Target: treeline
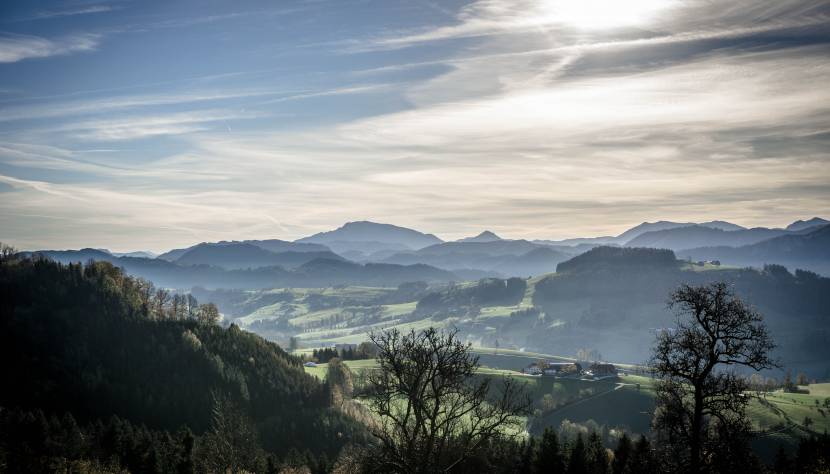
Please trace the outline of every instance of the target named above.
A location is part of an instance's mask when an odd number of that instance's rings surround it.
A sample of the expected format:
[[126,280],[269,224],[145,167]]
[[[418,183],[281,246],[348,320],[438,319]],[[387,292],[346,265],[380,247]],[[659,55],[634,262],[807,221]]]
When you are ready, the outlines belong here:
[[308,449],[317,454],[335,455],[345,443],[365,440],[362,427],[329,407],[328,387],[302,371],[302,360],[290,355],[274,344],[233,325],[226,329],[213,323],[211,305],[200,305],[193,299],[174,298],[104,262],[65,265],[41,258],[20,258],[8,255],[0,259],[0,357],[10,362],[4,374],[4,388],[0,393],[0,406],[3,411],[42,411],[45,417],[72,415],[80,425],[91,425],[117,416],[135,425],[171,435],[187,427],[199,438],[226,428],[216,428],[217,397],[249,419],[254,438],[243,442],[261,447],[266,454],[281,457],[296,449]]
[[501,442],[493,443],[485,447],[479,455],[473,457],[467,461],[464,471],[471,472],[478,468],[480,472],[545,474],[607,474],[640,473],[645,474],[662,472],[656,450],[649,440],[642,436],[634,442],[626,434],[622,435],[615,450],[610,450],[605,447],[600,436],[595,431],[585,435],[579,432],[573,440],[560,440],[555,431],[549,428],[538,438],[530,438],[526,441]]
[[[606,447],[598,431],[578,432],[574,437],[560,438],[553,429],[547,427],[541,436],[522,441],[500,440],[486,444],[474,455],[465,461],[459,472],[525,473],[536,474],[655,474],[678,472],[677,460],[661,443],[643,436],[633,440],[625,433],[620,435],[612,449]],[[715,452],[705,472],[718,473],[754,473],[785,474],[825,472],[830,464],[830,436],[826,434],[801,439],[794,454],[780,448],[771,464],[767,465],[760,461],[747,443],[742,440],[727,442]]]
[[662,268],[666,269],[677,268],[679,264],[675,255],[671,250],[647,248],[627,248],[600,246],[579,255],[557,265],[556,273],[569,272],[583,272],[606,271],[621,268],[625,269],[635,267]]
[[194,450],[196,438],[189,429],[184,428],[174,433],[149,429],[114,416],[104,421],[100,420],[81,426],[70,413],[48,416],[41,410],[26,411],[5,409],[0,412],[0,466],[4,472],[117,472],[124,470],[131,472],[195,472]]
[[369,359],[374,357],[376,353],[376,349],[370,342],[364,342],[354,347],[346,347],[341,349],[333,348],[328,348],[314,349],[312,352],[312,360],[322,363],[326,363],[335,357],[344,360],[356,360]]
[[453,285],[442,291],[429,293],[419,300],[416,307],[416,313],[420,314],[437,313],[451,314],[459,311],[464,312],[472,308],[487,306],[510,306],[518,304],[524,296],[528,283],[522,278],[497,279],[491,278],[479,280],[474,286],[457,286]]

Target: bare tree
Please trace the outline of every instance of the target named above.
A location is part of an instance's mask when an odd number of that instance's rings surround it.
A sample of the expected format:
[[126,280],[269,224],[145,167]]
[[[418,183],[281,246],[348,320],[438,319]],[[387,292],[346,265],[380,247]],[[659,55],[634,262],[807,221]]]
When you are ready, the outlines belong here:
[[180,319],[179,317],[183,307],[182,297],[178,294],[174,294],[171,299],[170,308],[170,318],[176,320]]
[[778,366],[768,354],[775,346],[761,316],[733,294],[725,283],[715,283],[708,286],[682,286],[670,296],[670,306],[678,311],[677,327],[659,334],[653,352],[652,367],[659,380],[657,387],[657,410],[654,421],[655,427],[666,445],[674,451],[676,461],[691,473],[701,472],[705,459],[711,458],[712,451],[716,450],[715,438],[737,440],[748,432],[749,427],[744,415],[748,399],[744,392],[747,388],[746,379],[735,374],[734,369],[739,366],[759,370]]
[[371,372],[368,378],[369,406],[379,417],[370,429],[378,442],[370,452],[367,465],[380,472],[415,473],[446,472],[456,466],[487,441],[506,435],[507,430],[521,426],[520,416],[528,412],[531,403],[520,386],[508,377],[499,393],[490,394],[491,378],[474,376],[479,362],[466,345],[456,337],[458,331],[442,332],[429,328],[421,332],[404,334],[396,330],[370,334],[370,338],[376,347],[379,369]]
[[169,291],[162,288],[157,288],[155,292],[153,303],[155,319],[164,319],[166,316],[167,308],[171,297]]
[[0,263],[11,261],[18,251],[13,247],[4,243],[0,242]]
[[220,320],[220,314],[218,309],[214,303],[207,303],[199,305],[198,316],[198,321],[205,324],[215,324]]
[[137,289],[137,293],[140,299],[143,313],[146,317],[150,317],[153,310],[153,296],[155,289],[152,283],[142,278],[137,278],[135,281]]
[[187,319],[196,319],[198,312],[198,307],[199,305],[197,299],[190,293],[186,294],[187,314]]

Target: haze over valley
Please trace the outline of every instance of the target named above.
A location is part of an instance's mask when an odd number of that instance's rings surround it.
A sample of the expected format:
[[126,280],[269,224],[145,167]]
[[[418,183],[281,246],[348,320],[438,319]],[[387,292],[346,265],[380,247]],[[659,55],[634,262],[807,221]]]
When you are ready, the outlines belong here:
[[371,330],[435,325],[460,329],[462,337],[478,346],[490,346],[571,355],[584,348],[599,350],[607,359],[630,363],[645,363],[654,331],[673,325],[672,314],[666,310],[666,295],[680,283],[726,281],[763,311],[783,346],[782,357],[799,363],[799,369],[819,377],[830,370],[826,341],[830,331],[822,303],[830,281],[830,221],[817,217],[796,221],[784,228],[747,228],[724,221],[696,223],[648,222],[634,226],[617,236],[553,240],[504,239],[489,231],[450,242],[414,229],[365,221],[351,222],[332,230],[291,241],[274,239],[212,242],[168,251],[156,256],[118,256],[103,249],[41,250],[32,252],[65,263],[94,260],[110,262],[132,274],[181,293],[192,293],[200,300],[216,302],[226,324],[234,323],[284,345],[294,336],[308,346],[363,342]]

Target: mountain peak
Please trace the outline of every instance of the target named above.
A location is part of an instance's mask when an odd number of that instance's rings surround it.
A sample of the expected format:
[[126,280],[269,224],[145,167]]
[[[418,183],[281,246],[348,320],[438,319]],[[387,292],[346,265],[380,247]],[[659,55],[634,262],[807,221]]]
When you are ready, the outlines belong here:
[[458,240],[458,242],[491,242],[503,240],[503,239],[494,233],[488,230],[486,230],[473,237],[469,237]]
[[830,224],[830,221],[818,217],[814,217],[808,220],[798,220],[787,226],[786,229],[788,231],[799,231],[813,227]]
[[616,240],[622,243],[627,242],[647,232],[672,229],[675,228],[695,225],[692,223],[682,223],[660,220],[662,221],[650,222],[644,222],[634,227],[627,230],[616,237]]
[[334,242],[374,242],[397,245],[412,249],[417,249],[443,242],[433,234],[427,234],[411,229],[398,226],[367,221],[348,222],[335,230],[316,234],[298,240],[295,242],[308,243],[330,244]]
[[727,231],[746,230],[746,228],[742,226],[725,221],[721,220],[715,220],[711,221],[700,223],[698,225],[711,228]]

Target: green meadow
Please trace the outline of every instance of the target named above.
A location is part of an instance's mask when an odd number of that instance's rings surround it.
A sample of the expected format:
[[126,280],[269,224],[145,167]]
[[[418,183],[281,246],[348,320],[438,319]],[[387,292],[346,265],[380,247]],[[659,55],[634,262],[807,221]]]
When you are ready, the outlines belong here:
[[[527,431],[538,435],[547,426],[558,428],[565,420],[583,424],[591,420],[608,428],[622,429],[632,434],[649,433],[654,407],[654,379],[640,375],[625,374],[617,378],[596,381],[526,375],[519,372],[520,368],[539,359],[568,361],[573,359],[545,354],[487,348],[473,348],[483,364],[478,371],[478,375],[497,378],[508,377],[525,384],[537,410],[529,419]],[[811,393],[798,393],[770,392],[754,396],[747,410],[757,435],[753,443],[762,453],[773,452],[781,445],[793,447],[802,436],[830,431],[830,410],[823,405],[830,396],[830,382],[800,387]],[[375,359],[343,361],[354,372],[376,368]],[[320,364],[316,367],[305,367],[306,372],[324,381],[328,364]]]

